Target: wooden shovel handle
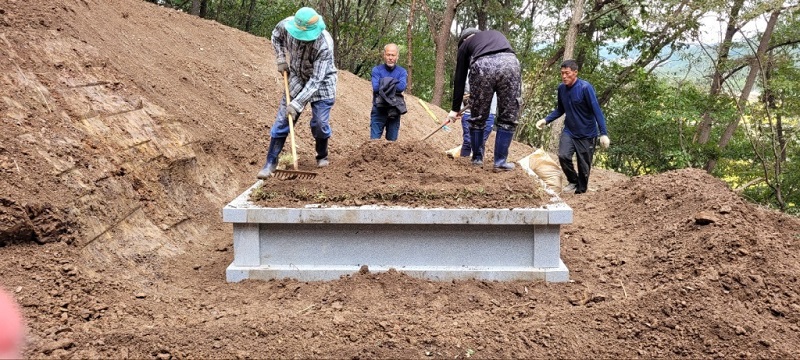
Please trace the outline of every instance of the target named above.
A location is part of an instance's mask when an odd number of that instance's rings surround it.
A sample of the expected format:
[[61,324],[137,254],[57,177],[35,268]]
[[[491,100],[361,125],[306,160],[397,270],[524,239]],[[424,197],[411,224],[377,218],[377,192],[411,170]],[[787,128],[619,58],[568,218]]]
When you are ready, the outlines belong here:
[[286,104],[287,118],[289,123],[291,142],[291,147],[293,163],[293,169],[298,171],[298,161],[296,152],[295,135],[294,128],[292,116],[288,114],[288,109],[291,104],[291,100],[289,87],[288,80],[288,71],[283,71],[285,88],[286,98]]

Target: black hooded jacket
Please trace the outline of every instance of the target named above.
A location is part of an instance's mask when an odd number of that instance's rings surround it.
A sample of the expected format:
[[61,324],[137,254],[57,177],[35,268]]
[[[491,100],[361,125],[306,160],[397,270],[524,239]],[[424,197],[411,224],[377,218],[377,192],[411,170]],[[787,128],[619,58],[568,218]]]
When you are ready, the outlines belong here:
[[387,108],[390,116],[394,115],[398,116],[407,113],[407,109],[403,94],[395,90],[398,84],[398,80],[390,77],[385,77],[380,79],[378,91],[374,101],[377,108]]

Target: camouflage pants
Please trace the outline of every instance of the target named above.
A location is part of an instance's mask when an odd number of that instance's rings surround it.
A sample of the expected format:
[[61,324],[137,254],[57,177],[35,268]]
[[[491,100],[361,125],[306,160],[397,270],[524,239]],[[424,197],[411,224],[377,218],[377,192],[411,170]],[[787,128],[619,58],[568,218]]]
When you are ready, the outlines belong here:
[[499,53],[478,58],[471,64],[469,77],[470,91],[471,129],[482,130],[489,115],[493,94],[497,93],[497,114],[494,122],[498,128],[513,132],[517,128],[521,106],[521,71],[519,61],[513,53]]

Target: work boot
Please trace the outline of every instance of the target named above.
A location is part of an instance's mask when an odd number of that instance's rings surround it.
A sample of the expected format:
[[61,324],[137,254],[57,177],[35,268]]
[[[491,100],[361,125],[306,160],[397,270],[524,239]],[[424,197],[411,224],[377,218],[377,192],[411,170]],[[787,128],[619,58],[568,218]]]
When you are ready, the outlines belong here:
[[316,158],[317,162],[317,167],[325,167],[329,165],[328,156],[328,142],[329,138],[315,138],[316,142],[315,143],[315,147],[317,154]]
[[257,175],[257,179],[266,179],[270,177],[276,169],[278,164],[278,157],[284,145],[286,139],[285,137],[279,138],[272,137],[270,141],[266,159],[266,163]]
[[472,150],[472,164],[475,166],[483,166],[484,145],[483,130],[481,129],[470,129],[470,146]]
[[514,132],[498,128],[496,133],[494,157],[494,166],[493,171],[496,172],[513,170],[515,167],[514,163],[507,162],[508,150],[513,138]]
[[466,132],[460,150],[460,157],[466,158],[467,157],[471,156],[472,151],[471,144],[471,140],[470,131],[467,127]]

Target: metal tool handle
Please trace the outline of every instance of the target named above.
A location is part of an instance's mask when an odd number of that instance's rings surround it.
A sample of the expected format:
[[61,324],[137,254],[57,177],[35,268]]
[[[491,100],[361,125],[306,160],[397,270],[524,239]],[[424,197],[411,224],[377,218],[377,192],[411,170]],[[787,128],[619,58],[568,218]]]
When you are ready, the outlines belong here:
[[[427,139],[450,123],[449,119],[442,124],[433,131],[421,139],[419,141],[423,141]],[[457,113],[456,117],[458,117],[462,115],[469,107],[464,107]]]

